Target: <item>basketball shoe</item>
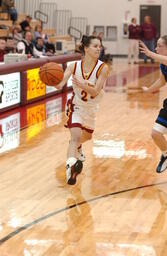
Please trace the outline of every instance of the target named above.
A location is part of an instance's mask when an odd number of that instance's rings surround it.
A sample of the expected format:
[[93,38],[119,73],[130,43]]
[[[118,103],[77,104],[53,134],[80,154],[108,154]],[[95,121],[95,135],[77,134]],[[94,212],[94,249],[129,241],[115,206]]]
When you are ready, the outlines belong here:
[[160,173],[166,170],[167,168],[167,156],[161,155],[161,158],[156,170],[157,173]]
[[74,185],[76,182],[77,175],[81,173],[83,166],[82,161],[75,159],[77,158],[71,157],[67,160],[66,171],[66,176],[67,184],[72,185]]
[[81,144],[78,148],[78,160],[82,161],[83,162],[84,162],[86,158],[84,154],[82,149],[82,145]]

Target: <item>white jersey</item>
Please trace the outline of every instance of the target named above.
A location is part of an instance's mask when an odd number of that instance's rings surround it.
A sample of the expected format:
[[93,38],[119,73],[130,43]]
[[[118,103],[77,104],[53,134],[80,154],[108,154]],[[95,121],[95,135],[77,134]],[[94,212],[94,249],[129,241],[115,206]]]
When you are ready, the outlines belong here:
[[[84,74],[83,61],[81,60],[75,63],[73,74],[77,80],[83,83],[86,81],[87,82],[95,86],[97,80],[101,71],[105,64],[102,61],[98,60],[97,61],[91,72],[88,74]],[[103,94],[103,90],[101,90],[99,94],[95,97],[94,98],[87,92],[82,89],[78,88],[75,84],[73,84],[73,88],[74,94],[73,99],[73,103],[77,105],[81,105],[85,107],[92,107],[96,108],[97,107],[99,102],[101,99]]]

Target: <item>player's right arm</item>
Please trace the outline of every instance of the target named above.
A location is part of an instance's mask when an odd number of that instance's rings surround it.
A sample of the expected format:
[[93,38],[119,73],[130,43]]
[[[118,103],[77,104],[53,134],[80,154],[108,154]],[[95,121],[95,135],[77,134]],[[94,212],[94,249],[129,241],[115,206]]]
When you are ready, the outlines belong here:
[[159,79],[154,82],[149,88],[145,86],[142,87],[143,92],[151,93],[156,91],[158,90],[166,84],[166,81],[164,75],[161,74]]
[[64,75],[63,79],[59,84],[55,86],[57,89],[62,89],[63,87],[67,82],[70,77],[73,73],[74,69],[74,65],[76,64],[73,63],[69,65],[66,69],[64,73]]
[[167,65],[167,56],[161,55],[153,52],[149,50],[145,44],[141,41],[140,42],[140,48],[139,46],[140,51],[149,57],[162,64]]

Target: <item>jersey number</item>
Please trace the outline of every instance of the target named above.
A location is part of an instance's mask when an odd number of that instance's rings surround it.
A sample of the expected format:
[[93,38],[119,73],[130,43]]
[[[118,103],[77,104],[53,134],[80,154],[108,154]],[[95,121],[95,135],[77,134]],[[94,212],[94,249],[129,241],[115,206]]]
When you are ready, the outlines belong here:
[[82,96],[81,99],[86,102],[87,100],[88,102],[88,93],[86,91],[82,90],[81,93]]

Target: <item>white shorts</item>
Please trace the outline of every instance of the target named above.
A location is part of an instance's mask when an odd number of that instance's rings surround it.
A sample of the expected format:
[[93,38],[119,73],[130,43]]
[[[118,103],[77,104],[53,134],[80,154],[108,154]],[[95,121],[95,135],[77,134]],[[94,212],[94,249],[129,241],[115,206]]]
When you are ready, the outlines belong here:
[[66,115],[68,116],[68,120],[66,125],[64,126],[70,128],[75,127],[79,127],[84,130],[85,130],[90,133],[93,133],[94,129],[95,129],[96,113],[95,109],[91,107],[87,107],[83,106],[74,105],[70,99],[67,103]]
[[162,125],[158,123],[155,123],[153,127],[153,130],[157,131],[163,134],[166,134],[167,132],[167,128]]

